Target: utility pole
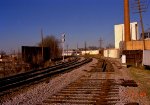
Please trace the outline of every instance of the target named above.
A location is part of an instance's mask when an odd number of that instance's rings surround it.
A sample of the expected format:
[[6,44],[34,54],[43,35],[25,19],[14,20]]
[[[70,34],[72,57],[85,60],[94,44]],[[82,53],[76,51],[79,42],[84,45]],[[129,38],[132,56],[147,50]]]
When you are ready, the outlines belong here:
[[87,50],[86,40],[84,44],[85,46],[85,56],[86,54],[86,48]]
[[77,56],[78,50],[78,44],[77,42],[76,54]]
[[56,48],[55,50],[56,46],[55,44],[56,44],[54,40],[53,45],[53,52],[54,52],[53,56],[55,59],[56,55]]
[[144,36],[144,27],[142,15],[142,12],[146,12],[146,11],[148,7],[148,0],[141,0],[143,1],[138,0],[134,0],[134,1],[131,7],[133,9],[133,13],[139,13],[140,18],[140,22],[142,31],[142,35],[143,45],[143,51],[145,49]]
[[142,31],[142,40],[144,40],[144,27],[143,23],[142,12],[146,12],[146,11],[148,7],[148,0],[141,0],[143,1],[138,0],[134,0],[134,2],[133,2],[131,7],[133,11],[133,13],[139,13],[140,18],[140,22]]
[[100,37],[99,41],[100,47],[99,49],[102,49],[102,45],[103,39]]
[[68,55],[68,43],[67,45],[67,57]]
[[41,28],[41,36],[42,46],[41,44],[42,50],[42,62],[43,60],[43,51],[44,53],[43,48],[43,30]]

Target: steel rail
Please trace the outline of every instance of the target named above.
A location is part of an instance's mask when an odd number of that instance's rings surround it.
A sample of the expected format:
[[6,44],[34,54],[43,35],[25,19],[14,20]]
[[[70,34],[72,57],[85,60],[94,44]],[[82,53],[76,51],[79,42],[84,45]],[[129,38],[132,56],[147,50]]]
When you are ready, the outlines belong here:
[[49,69],[49,70],[43,72],[39,72],[34,74],[27,77],[25,78],[27,79],[22,78],[16,79],[16,80],[9,83],[8,83],[1,85],[0,86],[0,93],[16,87],[17,87],[27,84],[38,81],[44,78],[53,76],[53,75],[69,71],[70,70],[71,70],[80,66],[93,60],[92,59],[91,57],[90,59],[86,59],[82,61],[78,62],[71,63],[69,66],[69,64],[62,68]]
[[72,61],[70,62],[67,62],[56,65],[41,69],[37,70],[33,70],[28,72],[22,73],[12,76],[1,79],[0,80],[0,85],[2,85],[10,83],[13,81],[15,81],[21,79],[25,79],[29,77],[30,75],[30,77],[36,75],[38,73],[43,72],[49,70],[58,69],[66,66],[78,61],[80,59],[77,58]]

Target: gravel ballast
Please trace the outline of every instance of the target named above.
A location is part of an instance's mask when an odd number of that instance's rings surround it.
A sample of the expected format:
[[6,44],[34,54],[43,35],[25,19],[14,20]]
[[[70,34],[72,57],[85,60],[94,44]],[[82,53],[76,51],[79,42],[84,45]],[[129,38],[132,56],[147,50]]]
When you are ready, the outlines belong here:
[[[8,97],[3,101],[2,105],[31,105],[42,104],[42,100],[43,101],[49,97],[52,96],[63,89],[71,83],[79,79],[84,76],[89,76],[89,78],[96,79],[113,79],[119,84],[121,83],[121,79],[128,80],[132,80],[134,79],[130,76],[129,69],[127,68],[119,66],[121,65],[120,62],[117,61],[113,59],[107,59],[112,63],[114,68],[114,72],[106,72],[96,73],[96,72],[91,75],[89,71],[91,70],[93,66],[97,66],[98,60],[94,58],[93,57],[93,61],[79,68],[73,70],[69,72],[62,74],[56,76],[38,84],[26,90],[28,91],[24,92],[21,92],[18,94],[12,97]],[[118,101],[116,105],[123,105],[129,103],[137,103],[140,105],[150,105],[150,103],[145,95],[141,94],[142,90],[141,92],[140,86],[136,87],[126,87],[119,85],[119,92],[118,96],[120,100]]]
[[33,105],[38,104],[48,97],[54,94],[59,91],[63,88],[67,86],[69,84],[80,78],[81,76],[86,75],[85,69],[86,70],[87,70],[91,69],[90,65],[91,66],[97,62],[96,58],[95,60],[94,58],[93,61],[79,68],[63,74],[61,74],[55,77],[50,79],[47,83],[47,80],[46,82],[42,82],[38,84],[36,84],[36,87],[31,88],[26,91],[27,92],[20,93],[12,97],[8,97],[0,104],[5,105]]

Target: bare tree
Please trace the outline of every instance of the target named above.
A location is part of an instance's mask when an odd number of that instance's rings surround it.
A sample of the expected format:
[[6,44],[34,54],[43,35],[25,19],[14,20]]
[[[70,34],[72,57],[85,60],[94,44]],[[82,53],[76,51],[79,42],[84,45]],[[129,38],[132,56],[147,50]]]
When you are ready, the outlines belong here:
[[[44,38],[43,39],[43,47],[49,47],[50,49],[50,54],[51,58],[56,58],[56,57],[60,56],[61,52],[60,45],[59,46],[60,43],[58,39],[56,39],[56,37],[52,35],[51,36],[47,36]],[[37,45],[42,46],[42,42],[41,42]]]
[[6,52],[2,50],[0,50],[0,54],[2,57],[6,55]]
[[105,47],[108,48],[114,48],[114,45],[111,43],[110,43]]

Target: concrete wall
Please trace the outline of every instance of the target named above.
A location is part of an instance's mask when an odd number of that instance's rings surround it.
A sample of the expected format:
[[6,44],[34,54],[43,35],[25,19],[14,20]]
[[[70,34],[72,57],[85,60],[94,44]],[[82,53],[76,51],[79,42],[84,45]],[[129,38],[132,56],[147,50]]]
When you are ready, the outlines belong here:
[[[124,24],[117,24],[119,25],[114,25],[114,29],[115,41],[115,48],[119,49],[117,48],[119,48],[120,41],[124,41],[125,38],[124,33]],[[138,26],[137,22],[132,22],[134,23],[130,23],[131,39],[132,40],[137,40],[138,38]]]
[[103,54],[105,54],[102,56],[106,57],[109,57],[109,50],[107,49],[105,49]]
[[104,52],[104,57],[116,58],[120,58],[120,53],[119,49],[105,49]]

